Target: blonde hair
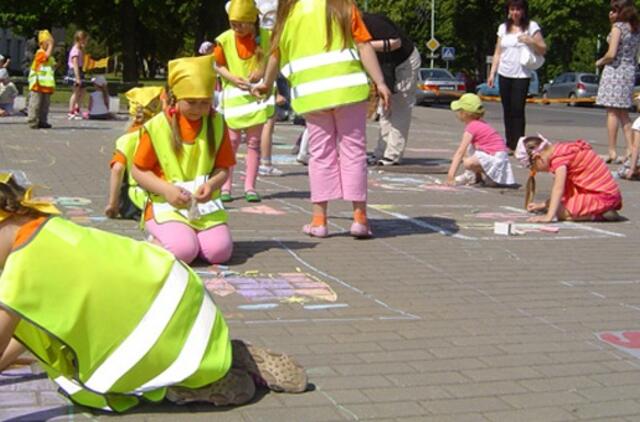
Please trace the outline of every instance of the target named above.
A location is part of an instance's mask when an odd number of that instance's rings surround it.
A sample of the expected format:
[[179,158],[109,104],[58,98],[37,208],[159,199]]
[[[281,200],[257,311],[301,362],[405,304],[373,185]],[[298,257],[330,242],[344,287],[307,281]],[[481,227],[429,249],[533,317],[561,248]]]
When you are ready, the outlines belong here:
[[525,138],[523,142],[527,153],[530,165],[530,173],[526,185],[525,195],[524,208],[527,209],[528,205],[532,202],[535,196],[536,188],[536,183],[535,178],[536,172],[534,168],[533,169],[534,163],[533,151],[537,149],[544,140],[537,136],[532,136]]
[[88,36],[88,33],[82,30],[75,31],[74,36],[73,38],[75,43],[77,44],[81,42],[79,41],[86,40]]
[[[327,41],[324,48],[328,51],[333,41],[333,24],[336,23],[341,33],[343,42],[343,49],[349,48],[353,40],[351,31],[352,9],[354,4],[352,0],[326,0],[326,31]],[[271,38],[272,53],[278,50],[280,40],[285,23],[290,14],[293,7],[298,0],[279,0],[276,17],[276,21]]]
[[0,182],[0,210],[13,215],[19,216],[38,217],[48,215],[33,208],[23,205],[22,201],[24,200],[27,189],[17,183],[13,175],[12,174],[7,182]]

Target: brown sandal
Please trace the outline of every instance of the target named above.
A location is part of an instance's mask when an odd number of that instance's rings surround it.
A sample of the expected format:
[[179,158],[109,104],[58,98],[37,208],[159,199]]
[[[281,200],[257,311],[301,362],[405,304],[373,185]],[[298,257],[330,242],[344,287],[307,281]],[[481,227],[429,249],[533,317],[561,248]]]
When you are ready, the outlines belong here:
[[275,352],[246,343],[241,340],[232,340],[233,359],[232,364],[234,368],[239,368],[245,370],[250,374],[257,378],[256,382],[262,382],[271,390],[277,392],[296,393],[300,393],[305,391],[307,387],[307,376],[303,367],[292,358],[285,354]]
[[177,404],[184,404],[192,402],[205,402],[220,406],[241,405],[247,403],[253,399],[256,389],[255,384],[250,374],[245,370],[235,368],[231,368],[227,374],[219,380],[207,386],[196,389],[192,389],[184,387],[169,387],[166,396],[168,400]]

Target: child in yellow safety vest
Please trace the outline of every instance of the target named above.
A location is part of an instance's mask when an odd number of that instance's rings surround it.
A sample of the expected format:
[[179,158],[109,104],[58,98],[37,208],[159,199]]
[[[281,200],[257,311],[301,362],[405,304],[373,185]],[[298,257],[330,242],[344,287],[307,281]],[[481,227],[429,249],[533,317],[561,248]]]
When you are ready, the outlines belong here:
[[369,88],[366,71],[376,85],[385,108],[389,107],[390,91],[386,85],[374,51],[369,43],[371,37],[353,0],[280,0],[278,6],[277,16],[272,39],[273,46],[266,70],[264,82],[251,90],[254,94],[264,95],[270,91],[278,70],[287,78],[291,87],[291,105],[295,112],[304,116],[309,134],[309,173],[313,218],[311,223],[302,228],[310,236],[327,237],[327,201],[338,199],[353,201],[354,219],[350,232],[355,238],[365,238],[373,236],[366,215],[367,192],[366,117]]
[[52,55],[54,44],[54,39],[48,30],[43,30],[38,33],[38,38],[39,48],[35,55],[34,60],[31,66],[28,78],[29,88],[30,92],[28,114],[28,120],[29,126],[33,129],[43,129],[52,128],[48,121],[48,116],[51,96],[55,90],[55,61]]
[[142,125],[151,118],[162,111],[162,103],[160,98],[164,90],[159,86],[134,88],[124,94],[129,102],[129,113],[132,120],[127,132],[116,141],[116,147],[110,165],[109,197],[104,211],[106,216],[110,218],[120,217],[139,220],[146,200],[146,193],[137,184],[131,175],[131,167],[134,154],[137,146]]
[[[225,120],[229,129],[229,135],[235,154],[240,144],[244,132],[248,148],[245,163],[246,170],[244,186],[244,197],[249,202],[260,202],[261,198],[256,191],[255,184],[259,168],[261,135],[264,125],[274,113],[275,99],[271,98],[267,101],[260,101],[249,93],[250,87],[262,79],[265,65],[264,42],[260,45],[256,40],[257,32],[258,11],[253,0],[231,0],[228,13],[231,29],[217,36],[214,54],[216,61],[216,68],[222,79],[223,90],[222,95],[222,104]],[[232,180],[233,168],[231,168],[228,179],[222,188],[222,201],[227,202],[231,201]]]
[[233,243],[227,221],[227,214],[220,199],[220,188],[227,178],[229,168],[236,164],[222,117],[211,109],[211,102],[215,80],[213,57],[209,55],[169,61],[168,84],[169,107],[144,124],[133,160],[132,176],[149,194],[143,217],[145,230],[160,244],[188,264],[199,256],[209,263],[225,263],[232,255]]
[[304,369],[288,356],[250,345],[238,340],[230,341],[228,326],[196,273],[165,250],[153,244],[78,225],[56,215],[58,211],[52,204],[32,199],[31,190],[17,184],[11,174],[0,174],[0,367],[0,371],[15,363],[26,348],[33,354],[64,395],[75,403],[103,410],[121,412],[136,406],[142,399],[158,403],[165,398],[179,404],[196,401],[208,402],[219,406],[244,404],[252,399],[259,384],[275,391],[297,393],[306,390],[307,379]]

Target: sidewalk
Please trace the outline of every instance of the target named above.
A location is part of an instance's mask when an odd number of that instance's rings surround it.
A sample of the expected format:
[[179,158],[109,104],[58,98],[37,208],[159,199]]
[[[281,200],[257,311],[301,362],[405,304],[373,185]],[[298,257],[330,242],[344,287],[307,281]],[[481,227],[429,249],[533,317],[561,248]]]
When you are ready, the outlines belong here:
[[[443,186],[449,159],[458,142],[461,127],[445,109],[416,108],[407,166],[371,170],[369,177],[369,215],[376,238],[360,242],[348,236],[352,210],[349,203],[330,204],[330,239],[307,238],[299,229],[311,219],[306,170],[287,153],[302,127],[277,125],[273,152],[275,165],[285,171],[284,177],[259,179],[258,190],[265,200],[257,206],[238,199],[229,204],[230,223],[236,247],[229,267],[197,267],[230,324],[231,335],[295,355],[307,369],[315,390],[301,395],[263,394],[248,406],[219,410],[206,405],[174,406],[167,404],[142,406],[122,420],[319,421],[359,420],[428,421],[571,421],[576,420],[637,421],[640,416],[640,359],[640,289],[638,257],[640,183],[621,181],[625,204],[622,214],[629,220],[618,223],[555,224],[558,233],[542,232],[524,224],[525,236],[494,236],[493,222],[512,220],[523,224],[523,190]],[[56,198],[69,219],[143,240],[135,222],[103,219],[109,162],[115,139],[123,132],[126,122],[66,121],[63,110],[53,110],[51,130],[31,131],[18,116],[0,120],[0,169],[22,171],[32,183],[49,188],[38,193]],[[105,415],[70,406],[37,368],[21,368],[0,374],[0,421],[107,419]],[[549,192],[550,178],[542,174],[538,179],[539,197]],[[370,126],[369,149],[374,149],[376,129]],[[241,197],[241,177],[237,177],[234,195]],[[517,168],[517,179],[524,184],[526,173]]]

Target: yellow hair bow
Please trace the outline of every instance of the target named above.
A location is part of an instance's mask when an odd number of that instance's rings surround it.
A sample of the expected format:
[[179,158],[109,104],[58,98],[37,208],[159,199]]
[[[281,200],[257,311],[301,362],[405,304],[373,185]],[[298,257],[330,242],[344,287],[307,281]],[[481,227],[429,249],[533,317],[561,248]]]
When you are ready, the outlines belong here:
[[[26,188],[26,190],[20,202],[22,206],[39,212],[45,214],[52,214],[57,215],[62,213],[60,211],[52,202],[39,199],[33,199],[33,187]],[[13,176],[11,173],[0,173],[0,184],[8,184]],[[0,222],[3,221],[16,214],[15,213],[0,209]]]

